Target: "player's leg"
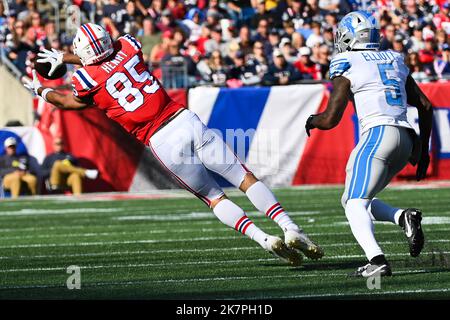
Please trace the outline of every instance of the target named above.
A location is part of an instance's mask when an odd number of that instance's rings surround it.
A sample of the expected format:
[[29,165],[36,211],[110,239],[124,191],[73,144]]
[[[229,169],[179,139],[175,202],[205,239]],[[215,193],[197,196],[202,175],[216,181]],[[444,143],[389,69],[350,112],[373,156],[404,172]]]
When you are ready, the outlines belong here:
[[317,259],[323,257],[323,250],[308,238],[298,225],[292,220],[269,188],[264,183],[260,181],[251,173],[217,133],[205,126],[195,114],[194,120],[194,124],[197,128],[194,143],[194,148],[199,158],[207,168],[223,177],[246,194],[248,198],[257,209],[278,224],[285,234],[286,244],[302,251],[310,258]]
[[150,147],[154,155],[179,183],[184,188],[195,195],[213,209],[214,213],[219,220],[226,225],[247,236],[262,246],[263,248],[294,265],[300,264],[301,260],[300,256],[286,247],[281,239],[268,235],[260,229],[250,220],[242,209],[226,197],[223,191],[211,175],[206,169],[194,150],[194,138],[197,130],[191,120],[195,114],[189,111],[185,111],[155,134],[150,140]]
[[375,157],[380,146],[386,141],[385,136],[385,126],[380,126],[371,129],[363,134],[358,144],[352,152],[347,165],[346,187],[342,199],[342,203],[345,209],[345,213],[353,234],[358,243],[364,251],[366,256],[370,263],[356,271],[355,275],[362,276],[369,276],[375,272],[379,272],[383,275],[391,275],[390,267],[386,260],[383,252],[375,239],[373,223],[368,208],[372,197],[374,196],[373,191],[385,178],[387,174],[387,167],[384,161]]
[[[422,214],[420,210],[413,208],[402,209],[393,207],[385,203],[378,199],[373,199],[369,209],[376,221],[389,221],[398,225],[404,230],[409,245],[410,255],[414,257],[418,256],[423,248],[424,242],[424,236],[421,224]],[[391,135],[397,137],[398,143],[395,152],[390,155],[385,155],[390,157],[387,176],[381,187],[375,192],[377,193],[386,187],[394,176],[404,168],[408,161],[412,150],[413,141],[410,134],[407,129],[398,127]],[[393,126],[388,129],[394,131]]]

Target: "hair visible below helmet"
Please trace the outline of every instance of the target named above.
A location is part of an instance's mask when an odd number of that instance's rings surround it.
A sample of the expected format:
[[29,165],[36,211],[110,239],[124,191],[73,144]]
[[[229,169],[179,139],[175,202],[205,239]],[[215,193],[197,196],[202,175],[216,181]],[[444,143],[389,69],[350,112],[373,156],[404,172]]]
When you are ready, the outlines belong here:
[[347,14],[340,22],[337,29],[335,37],[335,46],[339,53],[340,52],[355,50],[378,50],[380,46],[379,42],[380,38],[380,29],[378,21],[373,15],[365,11],[356,11]]
[[78,29],[73,42],[74,54],[78,56],[84,66],[94,64],[103,60],[113,53],[113,44],[110,35],[105,29],[98,25],[91,23],[81,25]]

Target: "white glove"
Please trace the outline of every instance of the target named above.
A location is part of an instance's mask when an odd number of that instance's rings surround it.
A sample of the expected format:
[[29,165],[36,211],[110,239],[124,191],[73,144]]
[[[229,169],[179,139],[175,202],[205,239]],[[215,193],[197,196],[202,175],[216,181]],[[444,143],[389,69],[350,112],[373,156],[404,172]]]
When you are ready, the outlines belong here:
[[51,76],[57,68],[59,65],[63,64],[63,60],[64,52],[59,51],[53,48],[52,49],[51,51],[44,48],[41,52],[37,53],[40,58],[41,59],[37,59],[38,64],[39,63],[47,63],[47,62],[51,64],[51,67],[48,73],[49,76]]
[[28,79],[24,79],[24,86],[28,89],[32,91],[37,95],[39,95],[38,93],[38,89],[42,87],[42,85],[39,80],[36,73],[36,70],[32,70],[32,77],[34,77],[30,80]]

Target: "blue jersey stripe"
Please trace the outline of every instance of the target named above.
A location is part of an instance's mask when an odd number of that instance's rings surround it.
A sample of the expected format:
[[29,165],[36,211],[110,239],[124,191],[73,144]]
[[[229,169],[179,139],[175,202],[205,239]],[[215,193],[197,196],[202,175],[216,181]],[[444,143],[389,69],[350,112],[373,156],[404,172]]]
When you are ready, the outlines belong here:
[[368,166],[368,162],[370,161],[370,157],[374,150],[380,137],[381,133],[381,127],[375,127],[371,129],[373,133],[368,141],[369,141],[365,146],[362,151],[356,171],[356,177],[354,181],[353,191],[351,193],[349,199],[359,198],[363,190],[364,190],[366,177]]
[[83,81],[90,90],[91,88],[92,90],[93,86],[82,73],[82,71],[81,73],[78,69],[76,72],[78,75]]
[[348,199],[351,199],[351,194],[352,196],[355,186],[355,182],[357,178],[358,168],[360,163],[361,157],[365,149],[369,142],[372,138],[373,134],[373,129],[370,129],[369,133],[361,148],[360,148],[354,161],[352,173],[352,178],[350,184],[350,186],[348,192]]
[[365,180],[364,187],[359,197],[360,198],[367,196],[367,190],[370,182],[371,168],[374,156],[378,149],[384,136],[384,134],[385,126],[383,126],[382,125],[380,134],[376,143],[375,147],[370,155],[370,157],[366,174],[367,178],[367,181],[365,177]]

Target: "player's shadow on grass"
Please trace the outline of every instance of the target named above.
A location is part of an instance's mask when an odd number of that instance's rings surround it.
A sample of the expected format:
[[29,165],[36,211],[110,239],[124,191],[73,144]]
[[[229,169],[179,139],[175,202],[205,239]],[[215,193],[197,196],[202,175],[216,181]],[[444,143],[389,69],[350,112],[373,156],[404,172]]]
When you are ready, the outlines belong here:
[[[301,266],[297,267],[292,267],[288,270],[293,271],[312,271],[323,270],[350,269],[354,269],[360,267],[364,262],[360,260],[356,261],[329,262],[325,262],[309,260],[305,260]],[[272,262],[268,263],[263,263],[263,266],[271,267],[276,266],[286,267],[286,265],[281,263]]]

